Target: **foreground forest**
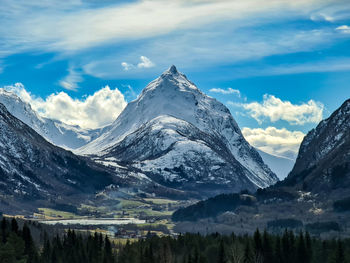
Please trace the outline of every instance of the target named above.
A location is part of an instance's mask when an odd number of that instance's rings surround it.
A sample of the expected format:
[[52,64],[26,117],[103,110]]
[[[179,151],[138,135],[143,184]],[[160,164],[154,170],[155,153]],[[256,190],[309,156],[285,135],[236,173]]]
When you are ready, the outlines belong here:
[[176,238],[168,237],[159,237],[149,234],[147,238],[132,243],[127,241],[125,245],[118,244],[100,234],[86,235],[69,230],[62,237],[45,238],[44,244],[35,244],[27,223],[20,230],[15,219],[9,220],[3,219],[1,222],[0,263],[81,263],[114,263],[118,262],[127,263],[204,263],[208,262],[227,263],[261,263],[265,262],[272,263],[341,263],[350,262],[350,240],[322,240],[313,238],[306,232],[295,233],[286,230],[281,236],[268,234],[265,230],[262,234],[258,229],[253,236],[238,236],[234,235],[226,236],[215,234],[204,236],[197,234],[188,234],[180,235]]

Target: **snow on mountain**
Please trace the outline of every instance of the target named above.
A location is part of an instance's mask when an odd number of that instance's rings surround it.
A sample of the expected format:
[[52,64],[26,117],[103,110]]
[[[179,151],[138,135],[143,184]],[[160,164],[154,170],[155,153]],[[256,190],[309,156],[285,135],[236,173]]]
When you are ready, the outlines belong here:
[[[335,111],[329,118],[322,121],[320,123],[317,127],[309,132],[301,144],[297,160],[300,165],[302,160],[304,165],[299,168],[307,169],[315,165],[323,159],[333,151],[337,150],[341,146],[345,143],[349,137],[350,121],[350,100],[346,100],[340,108]],[[309,155],[309,151],[313,150],[315,152],[311,155]]]
[[76,151],[76,153],[93,156],[101,162],[112,159],[119,163],[123,163],[142,170],[155,180],[164,184],[177,184],[182,183],[183,187],[190,182],[203,183],[215,182],[222,186],[229,186],[236,190],[247,188],[252,189],[259,187],[265,187],[274,183],[278,180],[276,176],[263,162],[259,154],[243,137],[240,129],[227,108],[223,104],[201,92],[198,88],[173,66],[172,66],[144,89],[137,99],[129,103],[110,128],[99,137]]
[[293,185],[303,184],[303,188],[313,190],[322,191],[350,187],[350,110],[350,100],[347,100],[327,119],[320,122],[318,126],[307,134],[302,142],[294,168],[286,179],[284,184]]
[[73,126],[65,124],[59,121],[46,118],[40,116],[31,108],[30,104],[23,102],[17,95],[2,88],[0,88],[0,102],[6,107],[9,112],[32,128],[50,142],[58,146],[68,149],[76,149],[86,144],[96,138],[100,133],[102,129],[89,130],[83,129],[78,126]]
[[21,121],[9,113],[4,105],[0,103],[0,211],[7,207],[11,207],[18,202],[23,204],[22,209],[25,201],[42,199],[48,201],[49,197],[55,199],[60,196],[61,200],[77,194],[89,193],[92,194],[97,190],[103,189],[108,185],[113,183],[115,177],[107,172],[107,169],[103,168],[86,158],[76,156],[70,152],[51,144],[31,128]]

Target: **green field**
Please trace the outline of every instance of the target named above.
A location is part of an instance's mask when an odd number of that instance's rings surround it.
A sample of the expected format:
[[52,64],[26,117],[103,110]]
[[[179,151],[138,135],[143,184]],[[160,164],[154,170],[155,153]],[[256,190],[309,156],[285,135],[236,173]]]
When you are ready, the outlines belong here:
[[67,219],[78,218],[80,217],[72,213],[68,212],[61,211],[49,208],[38,208],[38,209],[42,215],[49,219],[50,218],[56,218]]

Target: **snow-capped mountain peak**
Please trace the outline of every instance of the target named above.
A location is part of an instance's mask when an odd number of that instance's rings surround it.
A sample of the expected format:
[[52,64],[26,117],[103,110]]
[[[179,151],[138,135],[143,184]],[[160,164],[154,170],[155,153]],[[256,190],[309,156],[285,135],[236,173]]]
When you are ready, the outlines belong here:
[[[186,76],[178,71],[175,66],[172,66],[159,77],[148,84],[137,99],[129,103],[124,110],[105,133],[95,140],[79,149],[75,152],[86,155],[93,155],[101,161],[105,158],[113,158],[118,162],[128,162],[134,167],[162,177],[166,172],[155,170],[167,169],[172,175],[166,176],[174,181],[188,180],[175,174],[178,167],[185,167],[184,173],[195,173],[202,170],[204,174],[196,178],[212,177],[215,182],[215,174],[211,168],[217,167],[214,163],[222,165],[228,165],[238,173],[230,176],[224,176],[229,184],[242,184],[241,188],[265,187],[279,180],[264,163],[254,148],[249,145],[242,135],[240,129],[227,108],[223,104],[201,92]],[[135,152],[141,152],[138,157],[134,153],[132,159],[128,159],[121,151],[127,145]],[[194,155],[184,159],[179,157],[190,146],[197,150]],[[148,156],[137,149],[147,143],[150,150]],[[158,140],[174,140],[168,145],[166,150],[157,148],[164,144]],[[220,149],[207,140],[209,138],[216,142]],[[167,127],[172,127],[172,131],[165,134]],[[169,125],[168,120],[174,121],[174,126]],[[168,121],[165,128],[164,117]],[[158,121],[161,116],[163,121]],[[175,134],[180,134],[181,139]],[[160,125],[165,129],[159,129]],[[200,162],[198,156],[203,159]],[[189,162],[192,157],[193,163]],[[186,166],[190,168],[186,171]]]
[[173,64],[169,69],[162,73],[160,77],[151,82],[142,92],[140,96],[141,97],[145,96],[147,93],[157,91],[162,92],[162,96],[171,95],[176,91],[187,92],[201,93],[199,89],[190,81],[188,80],[186,76],[178,71]]

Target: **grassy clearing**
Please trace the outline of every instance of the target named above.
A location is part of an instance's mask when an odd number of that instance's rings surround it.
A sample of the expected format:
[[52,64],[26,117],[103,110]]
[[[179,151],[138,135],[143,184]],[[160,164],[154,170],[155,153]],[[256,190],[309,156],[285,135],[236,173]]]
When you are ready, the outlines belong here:
[[130,213],[134,212],[135,214],[135,212],[139,214],[143,213],[144,214],[148,216],[156,216],[154,217],[161,216],[170,216],[172,215],[174,211],[157,211],[150,209],[139,209],[136,211],[132,211],[131,209]]
[[78,218],[80,217],[72,213],[68,212],[61,211],[49,208],[38,208],[38,209],[45,218],[46,219],[58,219],[56,218],[63,219],[67,219]]
[[128,241],[131,243],[136,242],[140,239],[136,238],[128,238],[130,239],[122,238],[111,238],[111,241],[117,245],[119,244],[121,245],[125,245],[127,242]]
[[156,198],[145,198],[144,200],[147,202],[153,203],[154,204],[159,205],[174,204],[179,202],[177,201],[168,199]]
[[136,200],[130,200],[120,199],[120,202],[122,209],[128,209],[137,208],[141,206],[149,206],[149,205],[143,202]]

